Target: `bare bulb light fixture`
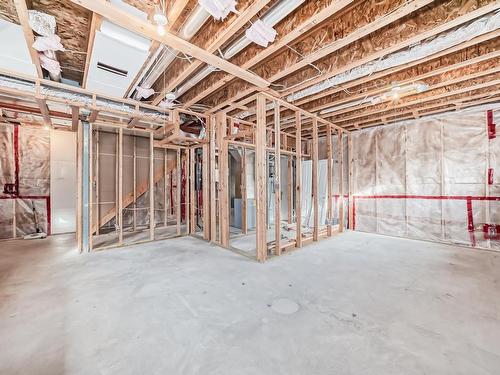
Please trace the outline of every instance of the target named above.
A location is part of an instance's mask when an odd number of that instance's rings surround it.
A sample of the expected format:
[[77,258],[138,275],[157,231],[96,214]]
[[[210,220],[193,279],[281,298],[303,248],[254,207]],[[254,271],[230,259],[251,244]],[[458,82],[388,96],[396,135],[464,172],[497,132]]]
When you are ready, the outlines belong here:
[[168,24],[168,19],[166,15],[166,5],[165,0],[160,0],[159,4],[155,6],[155,12],[153,16],[153,20],[154,22],[157,26],[157,31],[158,35],[163,36],[166,34],[165,26]]

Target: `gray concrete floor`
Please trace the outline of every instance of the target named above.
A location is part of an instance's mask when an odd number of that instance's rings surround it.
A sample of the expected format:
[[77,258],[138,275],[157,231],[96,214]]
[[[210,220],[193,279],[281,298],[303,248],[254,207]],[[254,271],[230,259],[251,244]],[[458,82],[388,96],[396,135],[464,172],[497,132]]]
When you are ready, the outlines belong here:
[[435,244],[360,233],[346,233],[261,264],[193,238],[181,238],[78,256],[71,236],[56,236],[46,240],[0,242],[0,374],[176,374],[285,375],[336,374],[467,374],[500,374],[500,254]]

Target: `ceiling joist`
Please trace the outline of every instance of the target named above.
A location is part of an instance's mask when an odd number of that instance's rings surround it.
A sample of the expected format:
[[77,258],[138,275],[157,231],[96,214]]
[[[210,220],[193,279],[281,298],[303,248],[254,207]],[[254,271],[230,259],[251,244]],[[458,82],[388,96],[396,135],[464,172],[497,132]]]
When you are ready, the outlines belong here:
[[[225,27],[221,31],[213,41],[207,45],[200,45],[200,47],[205,49],[210,53],[214,53],[246,24],[256,16],[265,6],[269,4],[271,0],[260,0],[252,3],[245,9],[239,13],[237,17]],[[152,101],[152,104],[156,105],[164,98],[167,93],[171,92],[204,64],[200,61],[189,63],[184,60],[176,60],[174,64],[180,65],[177,67],[171,67],[168,72],[177,70],[177,74],[169,74],[159,80],[163,84],[160,90],[156,89],[161,93]],[[168,81],[163,82],[164,78]]]

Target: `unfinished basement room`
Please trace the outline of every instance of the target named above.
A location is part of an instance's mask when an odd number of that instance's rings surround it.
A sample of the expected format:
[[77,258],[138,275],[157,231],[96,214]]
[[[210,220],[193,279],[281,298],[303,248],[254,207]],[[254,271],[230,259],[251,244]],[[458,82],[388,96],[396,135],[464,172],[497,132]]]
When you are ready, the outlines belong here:
[[500,363],[500,0],[0,0],[0,375],[499,375]]

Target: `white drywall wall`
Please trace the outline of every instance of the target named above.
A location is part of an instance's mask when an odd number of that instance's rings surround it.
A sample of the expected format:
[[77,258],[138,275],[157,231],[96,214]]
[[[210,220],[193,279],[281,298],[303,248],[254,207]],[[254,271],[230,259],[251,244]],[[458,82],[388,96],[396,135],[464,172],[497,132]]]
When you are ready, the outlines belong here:
[[73,132],[52,130],[50,142],[50,190],[51,200],[52,228],[52,234],[72,232],[76,232],[76,195],[77,191],[76,154],[76,133]]
[[25,74],[36,76],[36,71],[35,67],[31,61],[31,59],[21,26],[15,24],[4,20],[0,18],[0,43],[1,47],[0,52],[0,68]]

